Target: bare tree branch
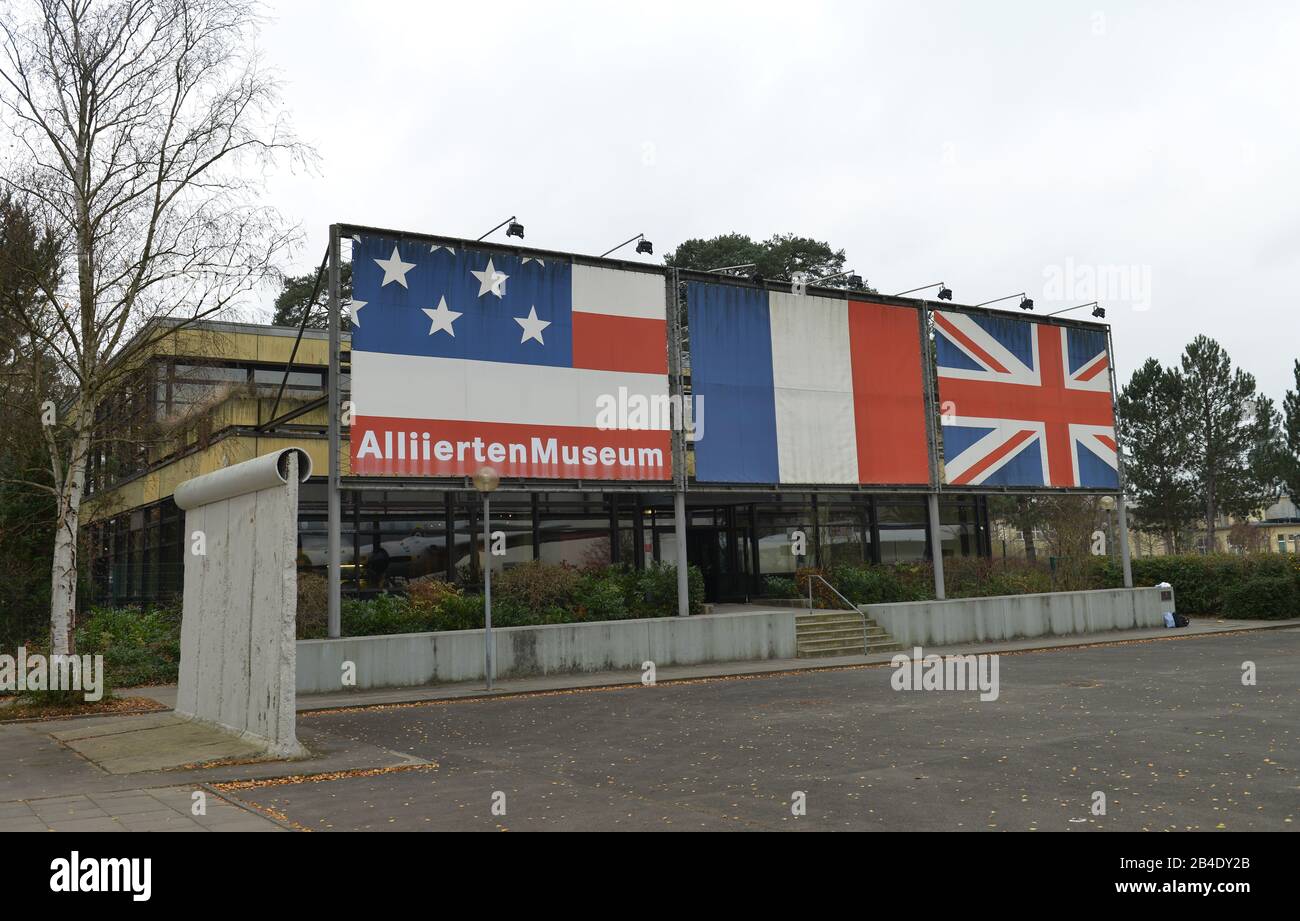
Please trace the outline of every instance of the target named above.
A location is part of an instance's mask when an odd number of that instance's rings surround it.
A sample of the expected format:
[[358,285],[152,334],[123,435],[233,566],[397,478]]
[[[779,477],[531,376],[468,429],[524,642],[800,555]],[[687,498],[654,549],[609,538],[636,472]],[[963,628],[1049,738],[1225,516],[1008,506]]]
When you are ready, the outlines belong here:
[[47,223],[64,243],[62,272],[39,287],[36,304],[9,317],[50,368],[50,378],[28,394],[62,394],[57,422],[42,428],[59,505],[51,618],[55,649],[65,651],[75,597],[77,536],[89,457],[124,439],[120,424],[108,424],[104,409],[139,391],[138,363],[119,354],[127,345],[139,355],[201,320],[239,307],[253,290],[279,275],[278,265],[297,242],[299,233],[262,201],[256,176],[277,163],[312,164],[316,155],[296,139],[279,110],[278,86],[253,50],[262,8],[253,0],[21,0],[7,4],[0,20],[0,120],[16,140],[20,158],[2,182]]

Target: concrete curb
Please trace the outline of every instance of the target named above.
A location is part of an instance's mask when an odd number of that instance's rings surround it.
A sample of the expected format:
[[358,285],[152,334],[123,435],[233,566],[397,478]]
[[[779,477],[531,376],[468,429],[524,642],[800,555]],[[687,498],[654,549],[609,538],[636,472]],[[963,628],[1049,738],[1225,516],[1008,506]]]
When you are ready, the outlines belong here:
[[209,795],[213,796],[249,814],[270,822],[290,832],[302,832],[303,828],[286,821],[272,812],[260,810],[248,803],[217,790],[211,783],[204,782],[197,786]]

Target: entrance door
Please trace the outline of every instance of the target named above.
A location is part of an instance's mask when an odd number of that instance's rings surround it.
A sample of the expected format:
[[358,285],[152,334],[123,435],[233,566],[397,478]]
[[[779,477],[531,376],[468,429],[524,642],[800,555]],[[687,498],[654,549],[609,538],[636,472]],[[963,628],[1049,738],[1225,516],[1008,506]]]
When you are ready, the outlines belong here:
[[724,532],[720,529],[712,527],[691,527],[687,533],[687,546],[688,560],[700,569],[703,577],[706,602],[713,603],[719,600],[722,585],[723,569],[721,538]]
[[689,561],[700,568],[705,584],[705,600],[711,603],[747,601],[750,594],[751,566],[749,547],[749,532],[747,527],[719,526],[696,526],[688,529],[687,546]]

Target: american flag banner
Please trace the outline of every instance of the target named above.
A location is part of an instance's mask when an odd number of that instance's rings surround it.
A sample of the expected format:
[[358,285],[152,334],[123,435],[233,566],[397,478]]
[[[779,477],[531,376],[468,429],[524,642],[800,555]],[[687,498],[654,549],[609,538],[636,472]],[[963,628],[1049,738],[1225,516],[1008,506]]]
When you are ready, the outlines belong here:
[[665,283],[663,274],[583,264],[564,258],[366,235],[353,244],[351,473],[358,475],[463,476],[490,464],[506,477],[665,481],[671,477],[670,420],[660,413],[635,412],[639,400],[664,404],[668,394]]
[[1117,450],[1106,331],[987,314],[937,310],[933,315],[946,483],[955,485],[1118,488]]

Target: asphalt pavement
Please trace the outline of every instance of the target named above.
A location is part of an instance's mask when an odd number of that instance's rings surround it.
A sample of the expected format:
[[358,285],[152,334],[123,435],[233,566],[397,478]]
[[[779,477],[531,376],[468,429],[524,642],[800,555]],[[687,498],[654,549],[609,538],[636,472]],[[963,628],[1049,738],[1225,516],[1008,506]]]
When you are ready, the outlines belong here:
[[[707,678],[648,687],[558,690],[489,699],[452,699],[300,714],[300,726],[323,736],[398,752],[430,763],[420,769],[296,784],[277,783],[235,790],[233,797],[299,827],[320,830],[696,830],[1293,830],[1300,796],[1297,775],[1300,734],[1300,629],[1286,629],[1000,655],[998,699],[982,702],[975,691],[895,690],[888,663],[808,672]],[[1254,663],[1256,684],[1242,684],[1247,663]]]

